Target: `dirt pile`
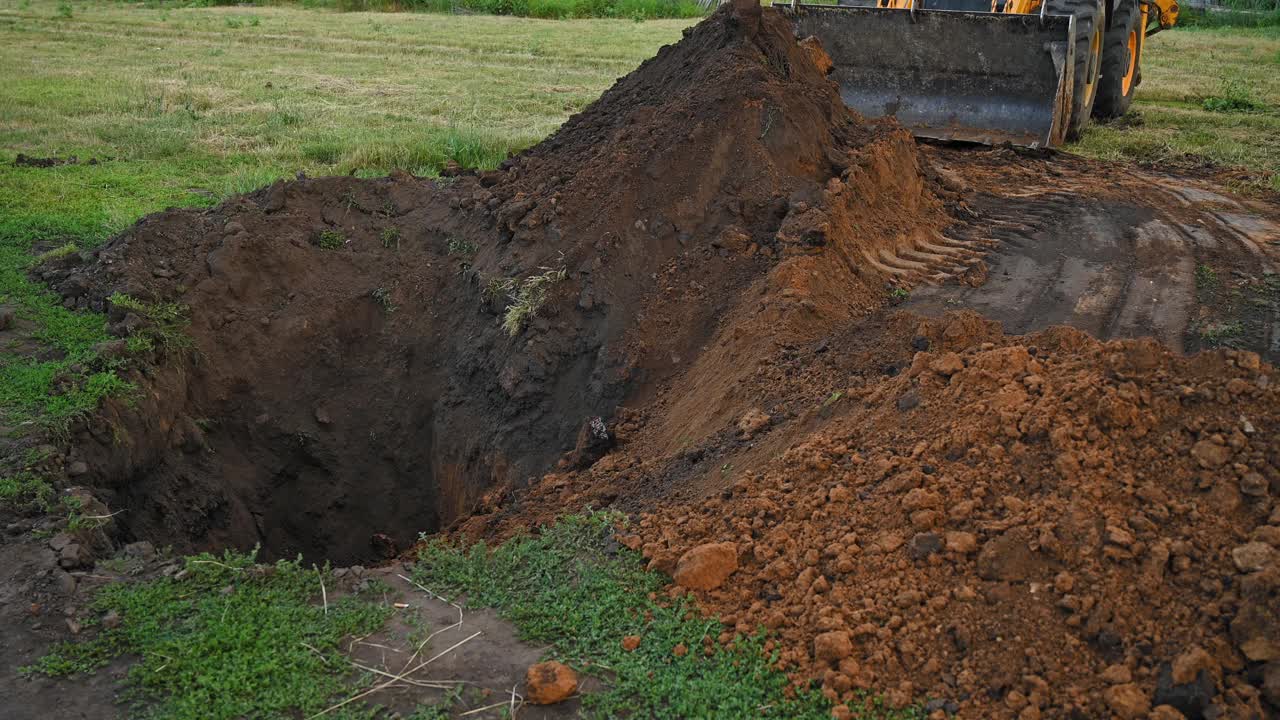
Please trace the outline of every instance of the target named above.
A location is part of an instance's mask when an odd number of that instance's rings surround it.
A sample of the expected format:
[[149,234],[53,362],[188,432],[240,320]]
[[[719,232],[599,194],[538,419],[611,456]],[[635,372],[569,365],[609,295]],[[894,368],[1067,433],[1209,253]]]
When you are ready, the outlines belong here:
[[[140,392],[75,432],[77,449],[68,460],[91,468],[83,480],[107,489],[127,535],[189,548],[262,543],[269,556],[303,554],[351,562],[393,550],[466,514],[494,483],[519,484],[579,445],[569,462],[588,465],[614,440],[605,423],[620,402],[687,368],[729,318],[745,317],[761,327],[781,317],[847,318],[881,303],[887,279],[930,270],[922,261],[888,269],[895,252],[930,245],[949,220],[908,135],[889,125],[867,125],[851,114],[781,16],[746,3],[721,10],[633,72],[546,141],[488,173],[456,173],[438,182],[400,175],[378,180],[331,178],[282,183],[205,211],[173,210],[147,218],[88,258],[66,257],[37,270],[73,306],[103,309],[130,349],[170,358],[130,375]],[[962,252],[939,247],[938,257],[958,267],[978,261]],[[722,343],[715,353],[741,351]]]
[[686,583],[703,607],[745,634],[763,626],[775,633],[779,662],[801,684],[814,681],[835,701],[851,700],[860,688],[887,692],[894,703],[921,702],[968,717],[1144,718],[1156,706],[1170,705],[1151,717],[1271,717],[1280,707],[1280,485],[1280,392],[1274,370],[1249,351],[1229,351],[1184,358],[1149,340],[1101,342],[1068,327],[1013,338],[971,312],[933,322],[903,313],[829,343],[850,358],[849,374],[816,371],[845,381],[825,399],[812,392],[808,407],[779,405],[744,416],[735,438],[723,438],[675,458],[655,459],[642,445],[648,430],[586,472],[551,475],[520,498],[521,514],[478,516],[469,528],[498,533],[539,518],[537,508],[626,503],[633,490],[706,454],[724,469],[720,493],[639,513],[625,543],[641,550],[653,568],[681,577],[680,567],[713,547],[735,546],[737,569],[714,586]]

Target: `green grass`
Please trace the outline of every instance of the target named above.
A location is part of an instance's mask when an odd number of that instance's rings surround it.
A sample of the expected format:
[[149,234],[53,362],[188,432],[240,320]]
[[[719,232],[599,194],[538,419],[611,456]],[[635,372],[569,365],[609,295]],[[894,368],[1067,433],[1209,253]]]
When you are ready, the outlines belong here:
[[346,11],[394,11],[401,10],[443,13],[463,12],[523,16],[547,19],[599,18],[623,18],[638,21],[657,18],[686,18],[702,16],[704,12],[696,3],[688,0],[307,0],[306,5],[310,7],[325,7]]
[[1224,167],[1242,166],[1256,175],[1250,186],[1280,191],[1280,24],[1257,28],[1199,24],[1192,18],[1187,24],[1147,39],[1143,60],[1143,78],[1130,114],[1120,121],[1089,126],[1082,141],[1067,149],[1093,157],[1163,163],[1207,160]]
[[46,479],[35,473],[27,471],[22,471],[12,475],[0,477],[0,504],[15,507],[34,505],[45,507],[49,506],[53,499],[55,494],[53,489]]
[[[423,547],[413,571],[415,581],[438,590],[464,594],[470,607],[492,607],[516,626],[523,640],[549,647],[553,656],[601,679],[603,687],[583,695],[583,706],[588,717],[829,718],[830,705],[814,687],[788,693],[789,678],[775,668],[776,654],[763,651],[765,636],[736,637],[726,646],[716,640],[727,628],[714,618],[704,618],[685,600],[661,602],[666,578],[644,570],[638,553],[618,548],[610,535],[620,515],[592,514],[567,517],[538,535],[517,537],[494,549],[479,544],[463,549],[437,542]],[[81,639],[61,644],[24,672],[60,677],[93,672],[123,655],[138,658],[128,671],[122,700],[130,704],[129,717],[174,720],[217,720],[309,717],[368,687],[374,677],[353,674],[341,650],[344,639],[377,631],[392,614],[377,586],[360,595],[334,599],[335,582],[327,570],[281,560],[273,566],[255,565],[253,554],[228,553],[187,558],[183,572],[146,581],[105,585],[87,607],[93,617]],[[922,720],[919,708],[893,710],[867,695],[852,709],[863,720]],[[387,718],[385,710],[355,703],[326,717]],[[419,708],[409,717],[420,720],[449,717],[454,695],[433,706]],[[642,636],[638,650],[624,651],[620,640],[629,634]],[[681,643],[690,651],[680,656],[673,651]],[[329,591],[322,603],[322,581]]]
[[[394,12],[473,13],[520,16],[549,19],[618,18],[640,21],[650,19],[699,17],[706,12],[693,0],[252,0],[248,3],[241,0],[149,0],[147,6],[155,8],[182,8],[253,5],[262,6],[286,6],[295,5],[311,9],[326,9],[344,12]],[[237,28],[252,24],[257,15],[228,19],[227,27]]]
[[127,349],[133,353],[149,353],[158,349],[166,354],[189,349],[192,345],[191,338],[186,332],[188,321],[189,308],[180,304],[164,302],[147,303],[125,294],[116,292],[108,298],[111,305],[137,315],[146,323],[127,337]]
[[119,377],[115,367],[98,359],[94,346],[111,339],[106,330],[106,318],[100,314],[70,311],[61,306],[61,298],[28,277],[27,272],[35,260],[29,252],[33,237],[13,228],[21,222],[7,222],[10,218],[0,217],[0,306],[11,306],[21,324],[31,327],[25,335],[29,346],[22,343],[0,345],[0,427],[13,436],[45,431],[64,432],[71,421],[95,410],[103,397],[127,391],[130,386]]
[[280,562],[273,566],[254,567],[252,555],[225,554],[219,557],[204,555],[188,559],[182,579],[162,578],[144,583],[117,583],[104,586],[90,608],[101,616],[115,612],[121,621],[115,628],[99,627],[93,639],[63,644],[26,671],[60,676],[93,671],[119,655],[132,654],[141,658],[128,672],[129,699],[136,705],[131,717],[177,720],[293,717],[321,711],[368,678],[351,679],[338,644],[344,637],[371,632],[381,626],[391,611],[371,598],[347,597],[320,605],[322,576],[331,592],[334,584],[327,570],[308,569],[295,562]]
[[563,266],[558,268],[541,268],[543,272],[529,276],[517,284],[512,283],[513,291],[510,297],[510,302],[503,313],[502,326],[509,336],[513,337],[519,334],[535,316],[546,300],[551,288],[565,279],[567,272]]
[[341,231],[329,229],[320,232],[317,237],[316,244],[319,248],[326,250],[337,250],[343,248],[346,244],[346,239]]
[[[423,547],[414,573],[417,581],[429,587],[465,594],[470,607],[491,607],[516,625],[523,640],[552,647],[552,655],[577,669],[603,677],[607,688],[583,696],[583,705],[590,717],[781,718],[829,718],[830,706],[815,689],[805,689],[789,700],[784,694],[788,679],[773,667],[773,658],[763,651],[763,636],[737,637],[730,648],[715,641],[726,628],[715,618],[703,618],[683,599],[665,606],[649,599],[651,592],[662,598],[664,579],[644,570],[639,554],[611,546],[611,525],[619,518],[606,514],[566,517],[537,536],[515,538],[493,550],[480,543],[464,550],[437,542]],[[916,708],[899,711],[883,709],[875,699],[866,700],[860,718],[923,718]],[[621,640],[627,635],[640,635],[642,643],[633,653],[623,650]],[[672,651],[681,643],[690,650],[682,658]]]

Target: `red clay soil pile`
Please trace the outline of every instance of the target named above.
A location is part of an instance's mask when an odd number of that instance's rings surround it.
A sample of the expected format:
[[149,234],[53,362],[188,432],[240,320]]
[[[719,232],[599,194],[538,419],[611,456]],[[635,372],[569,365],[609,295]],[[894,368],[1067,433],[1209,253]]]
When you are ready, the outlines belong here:
[[[613,442],[609,424],[620,402],[685,369],[729,317],[825,316],[829,323],[882,303],[891,276],[866,258],[926,241],[949,222],[906,133],[889,125],[869,125],[852,115],[781,16],[747,3],[724,8],[622,80],[552,137],[493,171],[428,181],[401,174],[378,180],[330,178],[283,182],[206,210],[175,210],[148,217],[88,258],[68,257],[37,270],[74,306],[104,309],[122,340],[158,346],[144,369],[130,371],[139,393],[75,430],[76,450],[67,461],[88,463],[87,482],[103,489],[127,535],[174,543],[181,549],[261,543],[270,557],[298,553],[350,562],[406,546],[415,536],[463,517],[487,488],[536,476],[569,450],[572,464],[590,463]],[[191,347],[172,343],[175,304]],[[974,261],[943,251],[948,262]]]
[[836,702],[852,701],[862,688],[886,693],[893,704],[916,703],[969,718],[1264,718],[1280,713],[1280,503],[1280,378],[1251,351],[1228,351],[1183,358],[1150,340],[1101,342],[1064,326],[1016,338],[970,312],[932,322],[907,314],[864,324],[797,366],[780,357],[782,395],[759,390],[765,404],[816,385],[803,403],[781,401],[744,413],[734,433],[668,458],[654,455],[656,432],[639,420],[631,440],[586,471],[552,474],[520,496],[516,514],[477,516],[468,529],[499,534],[546,519],[539,509],[626,504],[643,487],[682,473],[720,477],[720,492],[677,502],[635,514],[623,542],[642,551],[652,568],[674,574],[673,596],[687,592],[741,634],[768,627],[779,664],[801,685],[812,682]]

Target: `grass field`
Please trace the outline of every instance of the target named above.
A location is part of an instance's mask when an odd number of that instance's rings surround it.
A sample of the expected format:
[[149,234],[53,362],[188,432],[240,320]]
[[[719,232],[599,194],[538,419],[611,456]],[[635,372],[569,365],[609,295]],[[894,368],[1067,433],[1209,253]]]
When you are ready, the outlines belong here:
[[1070,150],[1096,157],[1159,162],[1179,162],[1189,155],[1227,166],[1244,166],[1258,175],[1256,184],[1280,191],[1280,27],[1262,28],[1200,27],[1173,30],[1148,37],[1141,84],[1129,117],[1090,129],[1082,141]]

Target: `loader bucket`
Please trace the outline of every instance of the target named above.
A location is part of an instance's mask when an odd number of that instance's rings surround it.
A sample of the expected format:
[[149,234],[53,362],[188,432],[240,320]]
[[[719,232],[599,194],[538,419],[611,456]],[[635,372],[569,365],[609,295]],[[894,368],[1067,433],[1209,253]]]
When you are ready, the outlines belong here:
[[847,105],[867,117],[893,116],[916,136],[990,144],[1010,143],[1028,147],[1051,147],[1063,142],[1071,102],[1074,20],[1072,16],[1044,16],[970,11],[774,4],[794,17],[798,37],[816,36],[834,63],[832,74]]

